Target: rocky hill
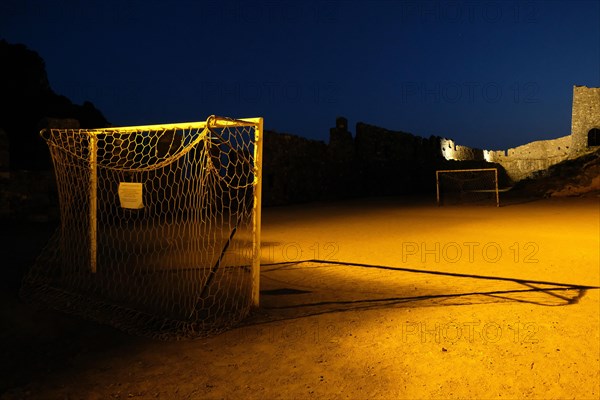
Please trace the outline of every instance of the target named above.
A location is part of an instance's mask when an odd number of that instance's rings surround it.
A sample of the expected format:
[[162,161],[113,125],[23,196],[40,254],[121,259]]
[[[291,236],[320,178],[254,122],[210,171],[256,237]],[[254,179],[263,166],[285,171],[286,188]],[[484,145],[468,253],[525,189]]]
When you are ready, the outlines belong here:
[[4,40],[0,40],[0,109],[0,129],[7,133],[10,149],[10,170],[40,170],[49,168],[49,160],[48,151],[44,142],[39,138],[39,131],[50,118],[78,120],[78,125],[83,128],[92,128],[108,126],[108,122],[99,110],[90,102],[86,102],[82,105],[73,104],[69,99],[54,92],[49,83],[43,59],[35,52],[20,44],[10,44]]

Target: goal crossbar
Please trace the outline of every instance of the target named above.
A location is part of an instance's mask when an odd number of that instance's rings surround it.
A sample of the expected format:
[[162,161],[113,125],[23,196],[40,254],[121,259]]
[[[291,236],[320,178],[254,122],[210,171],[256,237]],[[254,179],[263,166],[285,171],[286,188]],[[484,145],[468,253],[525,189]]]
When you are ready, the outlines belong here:
[[[91,133],[110,133],[112,132],[127,133],[135,132],[169,130],[204,129],[207,125],[217,127],[222,127],[233,126],[239,124],[244,124],[258,126],[261,122],[261,118],[247,118],[233,119],[224,117],[212,116],[205,121],[189,122],[183,122],[163,124],[109,127],[92,129],[85,129],[86,132]],[[72,130],[76,131],[79,129],[74,129]]]

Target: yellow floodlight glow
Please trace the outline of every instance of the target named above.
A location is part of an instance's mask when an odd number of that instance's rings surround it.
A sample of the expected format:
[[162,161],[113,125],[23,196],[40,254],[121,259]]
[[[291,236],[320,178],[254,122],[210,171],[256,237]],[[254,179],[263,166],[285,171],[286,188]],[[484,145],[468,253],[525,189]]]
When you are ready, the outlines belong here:
[[491,156],[491,152],[488,150],[483,150],[483,154],[485,161],[490,162],[492,162]]
[[440,144],[440,146],[442,154],[446,160],[456,160],[455,153],[456,153],[455,148],[455,144],[453,140],[449,139],[441,139]]

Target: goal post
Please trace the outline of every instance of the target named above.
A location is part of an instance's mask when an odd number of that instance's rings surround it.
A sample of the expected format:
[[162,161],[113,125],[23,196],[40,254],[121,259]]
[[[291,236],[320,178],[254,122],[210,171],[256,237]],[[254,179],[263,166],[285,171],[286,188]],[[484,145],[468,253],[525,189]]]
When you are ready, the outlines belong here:
[[253,283],[252,300],[252,306],[257,309],[260,304],[260,272],[261,242],[261,222],[262,200],[262,180],[263,138],[263,119],[261,118],[256,121],[255,135],[257,144],[254,147],[254,158],[255,164],[254,183],[255,187],[254,194],[252,221],[253,233],[253,260],[252,279]]
[[159,338],[204,336],[226,329],[243,319],[259,302],[263,118],[236,119],[212,116],[207,121],[93,129],[50,129],[40,132],[50,150],[57,182],[61,220],[59,228],[24,279],[21,292],[24,298],[44,303],[52,307],[110,324],[131,332]]
[[498,168],[484,168],[482,169],[468,169],[436,170],[436,198],[438,206],[450,203],[466,203],[475,202],[492,203],[499,207],[500,203],[498,179]]

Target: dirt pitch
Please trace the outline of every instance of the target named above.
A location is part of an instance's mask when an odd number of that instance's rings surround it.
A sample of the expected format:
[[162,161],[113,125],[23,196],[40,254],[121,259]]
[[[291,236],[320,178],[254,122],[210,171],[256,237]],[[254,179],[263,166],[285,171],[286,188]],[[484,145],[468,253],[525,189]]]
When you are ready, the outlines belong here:
[[1,321],[0,393],[2,398],[69,399],[152,398],[175,399],[312,399],[551,398],[599,399],[600,395],[600,254],[600,198],[588,197],[525,202],[504,207],[471,206],[437,207],[432,202],[409,199],[373,199],[264,209],[263,215],[262,307],[237,328],[217,336],[194,341],[164,342],[130,336],[110,328],[22,303],[16,296],[20,277],[53,229],[49,224],[2,224],[3,270]]

